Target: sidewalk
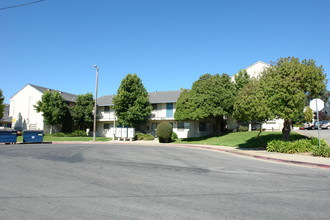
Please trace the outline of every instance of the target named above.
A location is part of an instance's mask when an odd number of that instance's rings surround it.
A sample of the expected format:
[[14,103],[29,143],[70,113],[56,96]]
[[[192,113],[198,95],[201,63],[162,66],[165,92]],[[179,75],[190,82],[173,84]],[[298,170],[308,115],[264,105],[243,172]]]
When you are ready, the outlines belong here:
[[161,146],[185,147],[190,148],[209,150],[214,151],[218,151],[237,155],[241,156],[270,161],[284,163],[306,166],[313,167],[325,168],[330,169],[330,158],[318,157],[313,156],[310,154],[287,154],[272,152],[268,152],[264,150],[244,149],[243,148],[209,145],[187,144],[159,143],[157,139],[151,141],[132,141],[134,142],[126,141],[120,141],[98,142],[52,142],[55,144],[81,143],[88,144],[117,144],[138,145]]

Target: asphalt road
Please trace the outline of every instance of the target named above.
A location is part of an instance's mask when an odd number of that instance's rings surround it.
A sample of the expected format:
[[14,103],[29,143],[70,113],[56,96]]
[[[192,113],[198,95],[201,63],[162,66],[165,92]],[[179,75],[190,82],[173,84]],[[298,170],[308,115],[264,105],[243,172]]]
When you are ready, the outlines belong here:
[[[325,139],[330,145],[330,129],[321,129],[319,130],[320,134],[320,138],[321,138]],[[299,133],[310,137],[318,137],[318,130],[298,130]]]
[[26,145],[0,146],[0,219],[190,219],[330,219],[330,171],[326,169],[309,168],[257,160],[217,152],[179,147],[140,146],[126,145]]

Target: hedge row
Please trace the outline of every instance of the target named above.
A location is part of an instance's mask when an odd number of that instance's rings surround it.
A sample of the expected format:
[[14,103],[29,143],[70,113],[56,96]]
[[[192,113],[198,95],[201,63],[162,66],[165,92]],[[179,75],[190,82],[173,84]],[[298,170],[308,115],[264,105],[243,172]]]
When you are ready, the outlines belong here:
[[316,138],[308,138],[310,139],[305,139],[297,140],[292,142],[290,141],[274,140],[267,143],[267,151],[272,152],[286,153],[290,154],[299,153],[311,152],[315,156],[330,157],[330,148],[329,148],[327,143],[325,140],[321,139],[321,145],[319,148],[318,143],[318,139]]

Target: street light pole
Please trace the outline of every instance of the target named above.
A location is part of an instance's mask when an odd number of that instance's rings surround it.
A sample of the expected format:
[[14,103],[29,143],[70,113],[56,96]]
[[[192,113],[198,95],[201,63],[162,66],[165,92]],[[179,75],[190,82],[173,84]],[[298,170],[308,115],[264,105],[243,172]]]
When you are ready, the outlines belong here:
[[93,65],[94,68],[96,68],[96,76],[95,91],[95,99],[94,114],[94,119],[93,134],[93,140],[95,143],[96,139],[96,125],[97,109],[97,101],[98,85],[98,79],[99,69],[97,65]]

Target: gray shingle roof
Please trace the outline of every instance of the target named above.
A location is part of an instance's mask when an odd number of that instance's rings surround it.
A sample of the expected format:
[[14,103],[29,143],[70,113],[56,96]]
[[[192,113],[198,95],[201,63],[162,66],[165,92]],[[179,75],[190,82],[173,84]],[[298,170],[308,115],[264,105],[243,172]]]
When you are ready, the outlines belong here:
[[77,95],[72,94],[56,90],[43,87],[30,84],[28,84],[42,93],[44,93],[46,91],[54,91],[59,92],[61,96],[62,96],[64,100],[71,102],[76,102],[77,96]]
[[[177,102],[178,99],[182,91],[183,90],[178,90],[176,91],[171,91],[153,92],[149,92],[149,99],[151,103],[151,104],[162,103],[172,103]],[[112,100],[114,96],[115,95],[106,95],[108,96],[103,96],[99,98],[98,98],[97,102],[98,106],[109,106],[113,105]]]

